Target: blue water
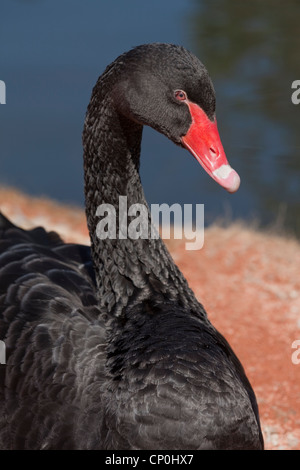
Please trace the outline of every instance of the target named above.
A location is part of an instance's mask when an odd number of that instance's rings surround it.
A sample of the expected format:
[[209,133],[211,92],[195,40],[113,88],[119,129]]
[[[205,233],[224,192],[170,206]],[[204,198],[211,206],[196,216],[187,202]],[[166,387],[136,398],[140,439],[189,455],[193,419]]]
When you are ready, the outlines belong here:
[[198,55],[208,68],[214,82],[217,94],[217,114],[219,129],[228,160],[240,175],[242,183],[238,193],[230,196],[212,180],[186,151],[175,146],[164,137],[147,128],[144,132],[141,173],[146,195],[150,203],[204,203],[206,224],[222,216],[250,220],[254,217],[263,225],[273,224],[279,221],[281,226],[300,236],[300,138],[299,129],[300,107],[291,102],[292,82],[300,78],[299,53],[300,39],[298,22],[300,9],[296,1],[287,0],[284,10],[280,1],[272,0],[272,9],[264,2],[253,0],[250,5],[234,0],[154,0],[150,2],[114,0],[110,2],[91,0],[1,0],[0,33],[0,79],[6,83],[6,105],[0,105],[0,183],[16,187],[33,195],[45,195],[60,201],[83,205],[83,179],[81,135],[85,112],[92,88],[101,72],[116,56],[138,44],[150,42],[170,42],[184,45]]

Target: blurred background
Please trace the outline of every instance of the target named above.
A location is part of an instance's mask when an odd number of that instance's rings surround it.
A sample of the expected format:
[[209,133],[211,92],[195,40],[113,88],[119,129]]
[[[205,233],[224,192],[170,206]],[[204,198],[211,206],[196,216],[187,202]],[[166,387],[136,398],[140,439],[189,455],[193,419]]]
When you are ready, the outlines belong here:
[[120,54],[138,44],[152,42],[167,42],[181,44],[196,54],[208,68],[216,89],[218,126],[228,160],[241,177],[241,187],[235,195],[228,194],[209,177],[187,151],[179,148],[151,129],[145,129],[142,147],[141,177],[149,203],[205,203],[205,224],[224,217],[228,220],[242,219],[251,224],[254,219],[261,227],[274,226],[300,237],[300,107],[291,103],[292,82],[300,78],[299,52],[300,48],[299,20],[300,16],[300,3],[296,0],[253,0],[245,3],[238,0],[153,0],[146,2],[135,0],[122,1],[76,0],[1,0],[0,33],[0,79],[6,83],[6,105],[0,105],[0,185],[13,186],[33,196],[46,196],[62,202],[76,204],[83,207],[83,173],[81,135],[86,108],[95,82],[106,66]]

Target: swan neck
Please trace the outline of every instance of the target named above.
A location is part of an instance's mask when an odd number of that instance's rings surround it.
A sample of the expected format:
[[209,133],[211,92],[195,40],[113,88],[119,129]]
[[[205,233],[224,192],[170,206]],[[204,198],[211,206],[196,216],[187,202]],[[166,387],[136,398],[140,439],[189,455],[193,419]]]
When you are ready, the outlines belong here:
[[[163,300],[174,301],[184,304],[192,303],[196,305],[195,299],[184,278],[174,263],[166,247],[152,227],[150,213],[144,195],[139,173],[140,152],[142,133],[142,126],[118,114],[110,100],[106,100],[97,111],[90,106],[87,116],[83,135],[85,180],[86,213],[90,237],[100,305],[104,312],[111,312],[121,316],[130,304],[141,302],[141,298],[159,297]],[[129,231],[129,209],[136,204],[143,208],[144,221],[143,234],[139,238],[132,237]],[[99,216],[105,213],[103,209],[109,209],[111,206],[115,222],[108,237],[102,238],[103,232],[98,230],[104,228]],[[125,216],[128,230],[124,237],[123,223]]]

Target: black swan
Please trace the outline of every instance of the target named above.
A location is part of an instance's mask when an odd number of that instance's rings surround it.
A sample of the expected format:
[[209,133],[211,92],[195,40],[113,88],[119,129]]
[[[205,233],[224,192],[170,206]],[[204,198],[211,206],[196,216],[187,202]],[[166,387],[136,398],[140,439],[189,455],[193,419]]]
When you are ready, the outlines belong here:
[[6,363],[0,366],[1,409],[0,414],[0,448],[6,449],[264,449],[255,395],[240,363],[227,342],[209,321],[203,306],[199,304],[160,238],[106,238],[97,236],[98,208],[102,203],[111,204],[117,209],[120,195],[128,197],[128,206],[134,203],[146,204],[139,176],[139,161],[143,125],[149,125],[192,153],[214,179],[232,193],[239,187],[239,177],[227,162],[218,133],[215,115],[215,93],[206,69],[196,57],[181,46],[157,43],[139,46],[120,56],[106,69],[95,85],[87,112],[83,134],[86,212],[92,248],[74,244],[65,244],[56,233],[39,228],[27,231],[18,228],[2,215],[0,221],[0,338],[6,346]]

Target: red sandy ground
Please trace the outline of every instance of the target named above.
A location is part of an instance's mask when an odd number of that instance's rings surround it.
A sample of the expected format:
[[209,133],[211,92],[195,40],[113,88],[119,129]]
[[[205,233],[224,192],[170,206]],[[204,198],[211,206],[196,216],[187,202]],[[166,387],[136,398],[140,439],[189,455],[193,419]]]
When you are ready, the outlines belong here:
[[[266,448],[270,450],[285,450],[300,449],[300,365],[292,363],[292,354],[297,351],[291,347],[293,342],[300,339],[300,244],[295,240],[253,230],[239,224],[233,224],[228,229],[216,226],[206,229],[204,247],[198,251],[186,251],[183,241],[179,240],[167,242],[172,256],[186,277],[198,298],[205,307],[212,322],[216,327],[228,340],[243,364],[257,396]],[[44,199],[34,199],[10,189],[0,189],[0,210],[18,224],[25,228],[42,225],[49,230],[56,230],[67,241],[89,243],[88,233],[86,228],[84,212],[77,208],[62,206]]]

